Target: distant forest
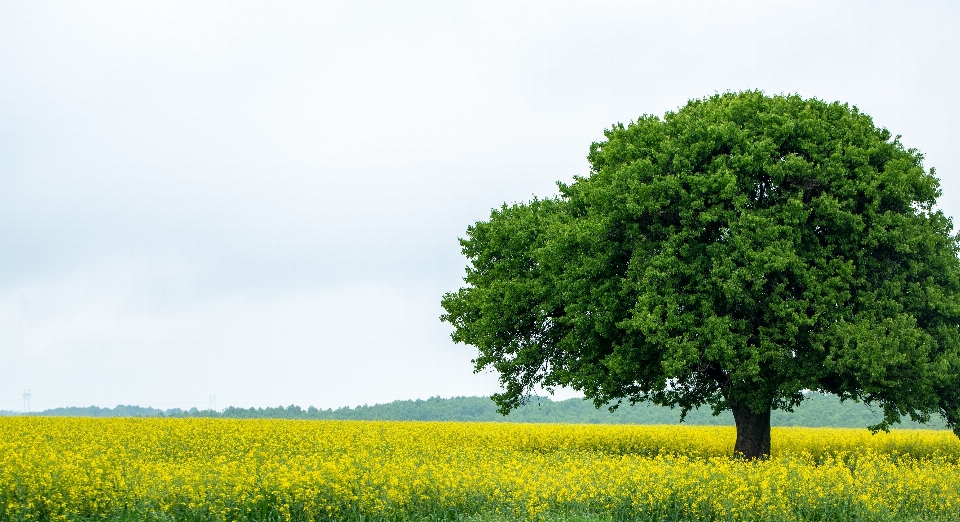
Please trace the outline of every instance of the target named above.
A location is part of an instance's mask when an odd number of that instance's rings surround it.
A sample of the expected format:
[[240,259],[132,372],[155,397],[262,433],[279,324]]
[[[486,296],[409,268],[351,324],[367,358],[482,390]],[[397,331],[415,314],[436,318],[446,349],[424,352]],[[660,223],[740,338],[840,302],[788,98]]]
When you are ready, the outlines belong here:
[[[29,414],[37,416],[135,417],[194,417],[248,419],[259,418],[313,420],[399,420],[595,424],[677,424],[680,420],[680,410],[646,404],[622,405],[612,414],[607,408],[596,409],[592,403],[579,399],[554,401],[547,397],[533,397],[530,403],[505,417],[497,413],[494,403],[487,397],[465,397],[443,398],[436,397],[425,400],[407,400],[369,406],[346,407],[335,409],[302,408],[296,405],[248,409],[229,407],[222,411],[192,409],[188,410],[175,409],[163,410],[147,407],[120,405],[114,408],[86,407],[57,408]],[[839,427],[864,427],[879,422],[880,416],[876,408],[849,401],[841,403],[835,396],[813,393],[793,412],[773,411],[771,423],[775,426]],[[685,423],[692,425],[734,425],[732,416],[728,411],[714,417],[708,408],[688,412]],[[905,420],[898,428],[943,429],[946,424],[938,417],[925,426]],[[0,411],[0,415],[23,415],[18,412]]]

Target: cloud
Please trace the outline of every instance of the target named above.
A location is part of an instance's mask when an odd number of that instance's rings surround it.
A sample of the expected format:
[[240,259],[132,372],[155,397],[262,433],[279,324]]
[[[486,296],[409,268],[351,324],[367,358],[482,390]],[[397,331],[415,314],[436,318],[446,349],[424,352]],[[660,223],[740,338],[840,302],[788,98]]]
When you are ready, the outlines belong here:
[[445,326],[436,319],[440,313],[438,293],[379,284],[343,287],[324,292],[290,292],[263,298],[234,293],[213,297],[179,298],[187,266],[178,267],[179,276],[172,279],[164,268],[144,259],[134,264],[125,259],[83,274],[74,274],[55,283],[46,280],[0,293],[0,398],[0,408],[19,409],[13,400],[22,388],[33,389],[35,408],[94,404],[111,407],[115,401],[168,408],[206,405],[209,394],[216,394],[220,405],[258,406],[295,404],[334,407],[418,397],[490,394],[498,388],[492,375],[472,375],[470,348],[451,344]]
[[216,392],[219,404],[258,405],[295,402],[317,406],[496,390],[492,375],[470,375],[471,348],[453,346],[438,318],[440,294],[459,287],[464,264],[456,238],[500,204],[553,195],[556,181],[588,174],[587,151],[611,124],[676,109],[691,98],[750,87],[854,103],[927,157],[943,179],[942,209],[960,216],[960,154],[957,150],[960,74],[956,68],[960,11],[956,2],[779,2],[758,10],[755,3],[690,1],[629,3],[165,2],[0,2],[0,408],[17,406],[22,387],[33,387],[34,401],[149,402],[154,406],[202,405]]

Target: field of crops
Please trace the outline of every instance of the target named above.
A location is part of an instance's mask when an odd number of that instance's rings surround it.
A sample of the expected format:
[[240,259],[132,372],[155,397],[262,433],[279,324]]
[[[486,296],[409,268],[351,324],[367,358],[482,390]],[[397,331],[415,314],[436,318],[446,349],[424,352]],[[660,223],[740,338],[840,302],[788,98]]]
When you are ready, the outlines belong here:
[[68,520],[109,518],[127,520],[390,520],[425,519],[524,520],[528,519],[743,520],[960,520],[960,441],[948,431],[896,431],[874,435],[865,430],[774,428],[772,458],[763,462],[743,462],[729,458],[735,431],[724,427],[605,426],[454,423],[192,419],[112,419],[0,417],[0,520]]

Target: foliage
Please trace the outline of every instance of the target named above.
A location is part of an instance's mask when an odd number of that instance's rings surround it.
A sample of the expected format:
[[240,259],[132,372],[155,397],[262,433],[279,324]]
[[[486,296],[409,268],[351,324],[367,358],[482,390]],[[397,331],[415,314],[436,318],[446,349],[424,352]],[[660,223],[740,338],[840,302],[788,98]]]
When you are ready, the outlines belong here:
[[960,508],[960,443],[950,432],[902,431],[873,435],[863,430],[778,428],[771,460],[749,463],[724,456],[735,434],[731,427],[587,426],[521,424],[126,418],[116,419],[23,417],[0,418],[0,520],[439,520],[596,519],[619,520],[951,520]]
[[476,370],[494,369],[505,390],[494,397],[503,413],[522,405],[534,386],[568,386],[581,391],[599,407],[620,400],[675,406],[685,411],[701,406],[732,411],[761,430],[772,409],[789,411],[804,400],[803,390],[814,390],[875,404],[884,415],[872,428],[884,430],[904,417],[923,422],[940,413],[960,436],[960,264],[951,220],[936,208],[939,180],[922,166],[922,154],[902,144],[855,107],[794,96],[773,96],[748,91],[695,100],[666,117],[644,116],[629,125],[616,124],[590,150],[591,175],[560,186],[559,197],[499,207],[485,220],[470,226],[461,243],[469,264],[464,287],[443,297],[444,319],[454,326],[453,339],[477,347]]
[[[389,403],[332,409],[302,408],[296,405],[261,408],[245,408],[229,407],[221,411],[191,409],[187,411],[176,409],[163,410],[134,406],[71,408],[56,408],[33,414],[43,416],[132,417],[328,420],[389,420],[499,422],[539,423],[668,425],[680,422],[680,410],[648,404],[625,405],[612,412],[595,408],[589,403],[579,399],[557,401],[545,396],[539,396],[513,411],[506,418],[499,414],[494,403],[487,397],[459,397],[447,398],[433,397],[426,400],[402,400]],[[836,396],[808,393],[805,401],[791,412],[774,411],[771,423],[775,426],[819,427],[865,427],[879,422],[881,413],[864,405],[849,401],[841,403]],[[709,410],[693,410],[686,415],[684,422],[689,425],[733,425],[733,419],[728,411],[714,417]],[[935,418],[927,426],[908,421],[902,425],[907,428],[945,428],[943,419]],[[0,412],[7,415],[16,415],[12,412]]]

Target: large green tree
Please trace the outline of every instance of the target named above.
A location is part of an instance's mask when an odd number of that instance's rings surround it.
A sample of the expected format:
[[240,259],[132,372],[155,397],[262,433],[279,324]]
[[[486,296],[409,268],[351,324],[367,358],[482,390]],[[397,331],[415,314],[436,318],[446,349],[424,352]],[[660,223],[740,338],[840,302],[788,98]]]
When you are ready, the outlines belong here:
[[960,239],[953,233],[951,220],[935,207],[941,193],[933,169],[924,170],[921,153],[907,148],[855,107],[796,96],[772,96],[749,90],[696,100],[662,118],[647,115],[628,125],[616,124],[589,150],[590,174],[559,186],[559,196],[495,208],[489,219],[470,226],[461,244],[469,262],[464,287],[443,297],[444,320],[454,325],[453,340],[477,347],[476,370],[495,369],[504,389],[493,397],[504,414],[523,403],[535,386],[567,386],[581,391],[598,406],[645,401],[684,409],[711,407],[715,413],[732,409],[738,431],[734,452],[752,458],[770,454],[770,409],[790,410],[804,399],[803,390],[818,390],[874,405],[883,412],[883,421],[870,429],[885,429],[905,416],[922,423],[939,413],[960,436]]

